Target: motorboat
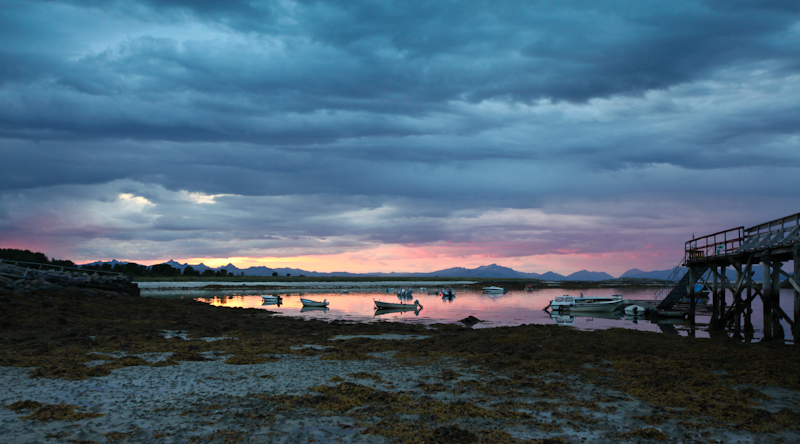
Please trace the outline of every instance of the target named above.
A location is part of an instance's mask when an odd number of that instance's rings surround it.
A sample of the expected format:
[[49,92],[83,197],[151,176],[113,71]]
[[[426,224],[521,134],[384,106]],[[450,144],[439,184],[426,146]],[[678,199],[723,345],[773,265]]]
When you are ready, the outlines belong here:
[[623,300],[621,295],[613,295],[609,297],[585,297],[581,292],[581,297],[574,297],[567,295],[559,296],[552,300],[548,306],[555,310],[568,310],[571,312],[579,312],[583,311],[590,312],[595,312],[614,311]]
[[453,289],[448,287],[449,288],[442,288],[439,293],[440,296],[444,298],[447,297],[447,298],[454,297],[455,293]]
[[398,296],[402,298],[408,298],[410,299],[412,297],[413,289],[409,288],[401,288],[397,293]]
[[304,307],[327,307],[329,303],[328,303],[326,298],[323,302],[321,302],[300,298],[301,302]]
[[278,295],[263,295],[261,296],[264,302],[273,302],[280,303],[282,302],[282,298]]
[[385,302],[374,300],[375,305],[377,309],[402,309],[415,310],[424,308],[420,304],[418,300],[415,300],[413,304],[401,303],[395,303]]
[[631,305],[624,308],[625,315],[630,316],[636,316],[643,317],[648,312],[648,308],[638,305]]
[[482,289],[484,293],[498,294],[503,294],[507,292],[505,288],[493,286],[489,286],[491,287],[483,287]]

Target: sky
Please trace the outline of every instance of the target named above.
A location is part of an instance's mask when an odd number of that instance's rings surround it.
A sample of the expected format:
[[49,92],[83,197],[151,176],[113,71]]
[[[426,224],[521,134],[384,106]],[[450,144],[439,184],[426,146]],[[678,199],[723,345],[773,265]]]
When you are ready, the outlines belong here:
[[617,276],[630,269],[663,270],[679,265],[687,239],[735,227],[747,227],[800,212],[800,2],[784,1],[449,1],[377,0],[305,1],[120,0],[0,1],[0,248],[27,249],[78,263],[116,259],[150,265],[170,260],[211,265],[290,267],[323,272],[424,272],[459,266],[469,268],[495,263],[526,272],[604,271]]

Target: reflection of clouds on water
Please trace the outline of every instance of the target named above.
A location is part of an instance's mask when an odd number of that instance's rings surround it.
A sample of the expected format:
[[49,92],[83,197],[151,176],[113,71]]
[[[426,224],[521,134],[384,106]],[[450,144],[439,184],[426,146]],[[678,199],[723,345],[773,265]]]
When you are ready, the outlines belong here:
[[[687,335],[690,329],[689,322],[683,319],[662,319],[655,323],[641,317],[632,317],[614,313],[548,313],[543,310],[553,298],[566,294],[576,295],[580,291],[557,288],[536,290],[532,292],[514,291],[498,295],[489,295],[456,287],[456,297],[451,299],[420,291],[414,293],[414,299],[418,299],[425,308],[414,315],[414,311],[376,313],[373,300],[397,300],[396,294],[385,289],[364,289],[343,294],[338,290],[323,289],[271,292],[282,296],[282,305],[264,305],[260,292],[233,290],[203,291],[193,290],[169,292],[169,297],[189,297],[218,306],[265,309],[281,316],[292,316],[325,320],[340,320],[354,322],[370,322],[383,321],[420,323],[428,325],[438,323],[456,323],[470,315],[483,321],[472,328],[485,328],[534,324],[571,326],[583,330],[601,330],[611,328],[621,328]],[[620,293],[625,299],[638,300],[652,300],[653,289],[621,289],[583,289],[584,296],[606,296]],[[305,310],[300,299],[311,292],[315,298],[326,298],[330,304],[327,310]],[[761,306],[754,302],[752,320],[756,329],[755,338],[760,338],[763,319]],[[709,337],[705,330],[710,318],[699,314],[696,318],[696,337]],[[783,310],[790,310],[793,299],[789,296],[781,297],[781,305],[786,305]]]

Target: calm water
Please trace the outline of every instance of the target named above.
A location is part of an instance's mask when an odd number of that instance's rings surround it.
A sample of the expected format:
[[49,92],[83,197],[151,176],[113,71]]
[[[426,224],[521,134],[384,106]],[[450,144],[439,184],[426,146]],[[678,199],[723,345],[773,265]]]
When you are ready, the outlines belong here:
[[[402,322],[426,324],[454,323],[471,315],[483,321],[473,328],[485,328],[531,324],[548,324],[567,325],[586,330],[621,328],[703,337],[709,336],[705,330],[709,320],[708,316],[696,316],[696,330],[692,333],[689,321],[670,319],[657,324],[645,319],[607,314],[560,316],[542,311],[554,297],[566,294],[578,295],[579,291],[556,288],[537,290],[533,292],[511,291],[505,294],[493,295],[454,287],[456,294],[455,299],[447,300],[414,286],[413,299],[407,302],[419,301],[423,308],[417,312],[376,314],[373,301],[401,302],[395,291],[387,292],[388,287],[377,287],[372,283],[370,288],[350,288],[345,294],[342,289],[326,288],[303,289],[275,292],[249,290],[245,285],[240,289],[210,289],[199,286],[188,286],[184,283],[148,283],[142,286],[142,296],[192,298],[217,306],[265,309],[282,316],[327,320],[342,320],[356,322]],[[606,296],[617,293],[627,299],[653,300],[655,289],[623,289],[605,288],[583,290],[585,296]],[[756,300],[753,304],[754,311],[752,319],[756,331],[753,337],[757,340],[762,337],[761,329],[763,318],[760,302]],[[301,297],[321,301],[326,298],[330,304],[327,310],[302,308]],[[789,290],[781,290],[781,305],[787,313],[793,312],[793,293]],[[278,294],[283,298],[282,305],[265,305],[260,294]],[[791,330],[784,321],[784,329],[789,338]],[[342,282],[333,285],[341,287]]]

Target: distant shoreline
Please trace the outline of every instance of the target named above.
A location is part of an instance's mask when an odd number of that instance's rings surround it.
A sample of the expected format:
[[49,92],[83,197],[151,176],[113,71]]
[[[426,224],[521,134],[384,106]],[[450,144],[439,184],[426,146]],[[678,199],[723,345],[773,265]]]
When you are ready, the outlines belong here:
[[597,281],[556,281],[516,278],[451,278],[445,277],[437,278],[401,277],[311,277],[299,276],[295,277],[279,276],[275,277],[261,276],[215,277],[211,278],[193,277],[181,277],[172,278],[164,277],[136,277],[134,282],[139,283],[173,282],[180,283],[208,283],[205,287],[221,288],[246,286],[256,288],[261,286],[269,288],[278,288],[282,286],[293,287],[302,283],[311,286],[315,283],[326,284],[321,286],[325,287],[337,283],[390,283],[396,285],[434,285],[438,284],[480,288],[484,286],[500,286],[510,290],[521,290],[530,285],[533,289],[558,288],[652,288],[676,285],[671,281],[652,279],[634,279],[628,278]]

